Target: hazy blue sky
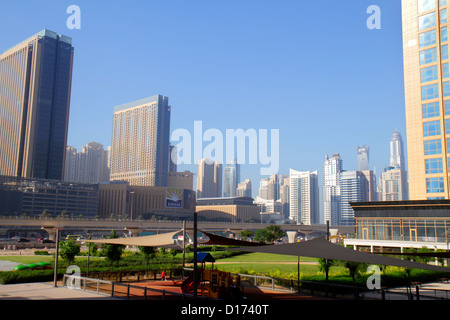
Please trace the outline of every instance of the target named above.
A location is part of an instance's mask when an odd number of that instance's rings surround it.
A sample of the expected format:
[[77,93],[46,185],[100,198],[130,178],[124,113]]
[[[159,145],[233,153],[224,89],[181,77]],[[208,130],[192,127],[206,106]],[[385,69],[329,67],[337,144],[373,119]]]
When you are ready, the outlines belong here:
[[[394,130],[398,129],[406,143],[404,104],[400,0],[350,0],[342,1],[207,0],[116,1],[58,0],[48,1],[0,0],[0,52],[45,28],[72,37],[75,55],[68,144],[79,148],[93,140],[108,146],[111,142],[113,107],[122,104],[157,94],[167,95],[172,106],[171,129],[184,128],[193,132],[194,121],[203,120],[203,128],[232,129],[280,129],[280,174],[288,173],[289,169],[320,171],[326,154],[341,153],[346,170],[357,170],[356,145],[370,146],[370,166],[379,172],[389,163],[389,140]],[[73,3],[81,8],[81,30],[68,30],[66,8]],[[381,10],[381,30],[370,30],[365,26],[369,15],[365,12],[370,5],[378,5]],[[246,165],[242,170],[241,179],[251,178],[256,192],[259,184],[259,167]],[[191,166],[186,168],[196,172],[196,166]]]

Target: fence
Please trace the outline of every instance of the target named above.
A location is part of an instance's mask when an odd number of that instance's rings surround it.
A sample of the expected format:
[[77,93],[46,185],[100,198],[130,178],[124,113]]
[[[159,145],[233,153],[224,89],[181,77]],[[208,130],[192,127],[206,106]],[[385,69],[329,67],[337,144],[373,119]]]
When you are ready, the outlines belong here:
[[[131,300],[191,300],[195,298],[192,294],[189,294],[151,288],[106,280],[96,279],[64,274],[63,279],[63,285],[71,289],[77,289],[87,291],[95,292],[98,294],[116,298]],[[196,298],[205,299],[202,297],[198,297]]]

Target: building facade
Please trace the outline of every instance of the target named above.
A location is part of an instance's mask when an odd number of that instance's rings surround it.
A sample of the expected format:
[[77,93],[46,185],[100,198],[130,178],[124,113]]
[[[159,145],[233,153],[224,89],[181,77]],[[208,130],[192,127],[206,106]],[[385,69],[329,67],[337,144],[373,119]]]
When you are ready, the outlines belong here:
[[0,55],[0,175],[59,180],[63,179],[69,117],[73,60],[74,51],[71,38],[56,33],[48,30],[44,30],[22,42]]
[[260,222],[260,209],[257,205],[253,203],[253,198],[241,197],[231,197],[225,198],[213,198],[197,199],[196,211],[197,211],[199,218],[207,220],[239,222]]
[[290,209],[290,219],[299,224],[310,225],[319,224],[320,220],[319,205],[319,198],[318,175],[318,171],[310,172],[308,171],[302,172],[290,169],[290,178],[289,176],[290,185],[289,189],[290,193],[289,201]]
[[236,162],[238,161],[234,161],[227,163],[227,164],[224,169],[223,176],[223,196],[226,197],[236,197],[237,195],[237,191],[238,185],[240,182],[240,165]]
[[357,146],[357,153],[358,167],[358,171],[370,170],[369,169],[369,147],[365,146]]
[[363,175],[361,171],[345,171],[340,173],[340,183],[341,201],[340,210],[339,225],[350,226],[354,225],[354,212],[350,202],[359,202],[363,201],[364,197],[364,179]]
[[91,142],[84,146],[83,146],[81,152],[77,152],[77,149],[68,145],[66,151],[65,172],[64,179],[65,181],[86,183],[96,183],[109,181],[110,176],[108,164],[108,151],[104,149],[102,144],[95,142]]
[[93,184],[75,183],[56,180],[2,176],[0,176],[0,210],[1,214],[16,215],[40,216],[44,213],[52,217],[56,217],[62,214],[69,216],[89,218],[93,218],[97,215],[98,201],[98,184]]
[[166,217],[172,219],[178,219],[191,217],[195,209],[196,198],[193,190],[164,187],[142,186],[134,186],[124,181],[116,181],[118,182],[103,183],[99,184],[99,191],[98,214],[99,218],[107,218],[112,217],[116,218],[141,219],[149,219],[155,217]]
[[237,197],[252,197],[252,184],[250,179],[246,179],[246,180],[238,184],[237,193]]
[[214,198],[222,196],[222,164],[206,159],[201,159],[198,164],[197,183],[197,198]]
[[448,137],[450,121],[449,117],[450,111],[450,84],[448,50],[448,21],[449,1],[441,0],[402,0],[403,51],[404,69],[405,102],[409,187],[409,199],[414,200],[437,199],[449,199]]
[[331,225],[338,225],[340,221],[341,198],[340,183],[340,174],[343,170],[343,161],[339,154],[333,154],[330,159],[327,154],[323,166],[323,186],[322,190],[323,194],[323,221],[325,224],[328,220]]
[[363,202],[351,204],[355,213],[355,228],[356,232],[355,236],[347,237],[344,241],[344,245],[353,245],[355,249],[373,252],[403,252],[403,248],[418,248],[427,247],[430,249],[448,250],[450,223],[450,200],[415,200],[413,201],[403,201]]
[[110,181],[128,181],[130,185],[149,186],[167,186],[167,182],[169,169],[169,160],[170,118],[171,108],[169,105],[167,97],[160,95],[156,95],[151,97],[119,106],[114,108],[112,140],[111,151],[111,170]]

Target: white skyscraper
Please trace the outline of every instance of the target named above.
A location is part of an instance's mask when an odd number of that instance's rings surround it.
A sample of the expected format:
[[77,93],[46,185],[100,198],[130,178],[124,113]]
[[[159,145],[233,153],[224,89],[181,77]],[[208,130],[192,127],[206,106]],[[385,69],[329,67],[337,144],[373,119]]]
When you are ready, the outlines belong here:
[[319,224],[319,199],[318,176],[318,171],[310,172],[302,172],[290,169],[290,188],[289,186],[290,194],[289,200],[290,206],[290,219],[297,223],[306,225]]
[[364,177],[361,171],[345,171],[340,173],[340,187],[341,197],[340,220],[339,225],[345,225],[349,226],[354,225],[354,211],[349,202],[360,202],[364,200]]
[[236,197],[237,193],[238,184],[240,183],[240,165],[236,162],[238,161],[231,161],[233,162],[228,162],[225,168],[224,167],[223,180],[223,193],[224,197]]
[[395,131],[392,136],[390,143],[390,166],[391,166],[403,169],[401,170],[406,170],[405,165],[405,161],[402,138],[399,132]]
[[369,147],[365,146],[357,146],[357,152],[358,166],[358,170],[360,171],[369,170]]
[[341,199],[340,194],[340,174],[343,170],[343,161],[339,154],[333,154],[332,158],[328,158],[328,154],[323,165],[323,187],[322,191],[323,195],[323,222],[329,221],[331,225],[338,225],[340,216],[340,203]]

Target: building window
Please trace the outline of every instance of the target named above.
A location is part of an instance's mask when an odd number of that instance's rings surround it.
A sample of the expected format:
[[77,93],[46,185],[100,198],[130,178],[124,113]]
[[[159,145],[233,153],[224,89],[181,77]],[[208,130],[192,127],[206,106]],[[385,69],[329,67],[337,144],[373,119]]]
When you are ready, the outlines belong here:
[[446,134],[450,134],[450,119],[446,119],[445,122],[446,120]]
[[425,163],[426,174],[430,174],[443,173],[443,163],[442,159],[427,159],[426,158]]
[[448,34],[447,27],[443,27],[442,29],[441,27],[441,40],[442,42],[447,41],[448,41]]
[[440,0],[439,3],[440,8],[441,7],[446,5],[446,0]]
[[426,32],[419,35],[419,45],[420,47],[424,47],[435,44],[436,42],[436,30],[432,30],[427,32]]
[[436,16],[435,12],[432,12],[430,13],[419,17],[419,31],[433,27],[436,25]]
[[444,78],[448,78],[450,77],[449,68],[449,63],[444,63],[442,66],[442,77]]
[[440,97],[439,96],[438,84],[433,84],[431,85],[430,85],[422,87],[422,101],[432,99]]
[[432,121],[423,123],[423,129],[424,137],[439,135],[441,134],[441,132],[440,121],[438,120],[436,121]]
[[443,82],[443,93],[444,97],[449,96],[450,96],[450,83],[448,80],[447,82]]
[[435,9],[435,1],[433,0],[418,0],[418,12],[419,14],[425,12],[429,10]]
[[425,155],[432,155],[441,154],[442,152],[442,147],[441,140],[439,139],[435,140],[429,140],[424,142],[424,151]]
[[442,48],[441,57],[442,55],[442,60],[447,60],[448,58],[448,45],[443,45]]
[[440,10],[440,24],[444,24],[447,23],[447,9],[444,9]]
[[440,193],[444,192],[444,178],[442,177],[439,177],[435,178],[428,178],[426,179],[427,193]]
[[[435,117],[440,116],[439,103],[440,102],[434,102],[430,103],[424,104],[422,106],[423,119]],[[450,111],[450,100],[449,102],[449,113]]]
[[429,48],[431,49],[424,50],[420,52],[420,65],[422,65],[430,63],[437,61],[437,52],[436,48]]
[[445,116],[446,115],[450,115],[450,100],[446,100],[448,101],[444,101]]
[[[421,69],[421,83],[430,81],[437,80],[438,78],[438,76],[437,65]],[[448,63],[447,65],[447,72],[448,70]]]

